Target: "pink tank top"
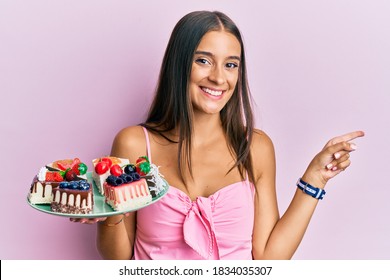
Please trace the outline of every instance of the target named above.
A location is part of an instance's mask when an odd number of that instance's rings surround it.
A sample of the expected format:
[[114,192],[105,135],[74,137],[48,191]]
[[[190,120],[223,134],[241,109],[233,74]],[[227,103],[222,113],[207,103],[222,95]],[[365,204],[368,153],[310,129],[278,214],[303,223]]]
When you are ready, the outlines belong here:
[[[189,260],[196,259],[252,259],[252,235],[254,219],[254,185],[247,180],[226,186],[208,197],[198,197],[195,201],[191,201],[187,194],[174,187],[170,186],[167,194],[156,203],[137,211],[137,223],[133,259],[166,259],[170,260],[177,259]],[[144,128],[147,146],[147,154],[151,163],[152,161],[148,131]]]

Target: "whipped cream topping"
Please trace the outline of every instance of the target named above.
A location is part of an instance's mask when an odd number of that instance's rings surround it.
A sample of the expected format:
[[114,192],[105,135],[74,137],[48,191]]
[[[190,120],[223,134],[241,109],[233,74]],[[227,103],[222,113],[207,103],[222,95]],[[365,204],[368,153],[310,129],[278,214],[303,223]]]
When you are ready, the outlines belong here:
[[46,174],[47,170],[46,167],[42,167],[39,171],[38,175],[38,179],[40,182],[44,182],[46,178]]

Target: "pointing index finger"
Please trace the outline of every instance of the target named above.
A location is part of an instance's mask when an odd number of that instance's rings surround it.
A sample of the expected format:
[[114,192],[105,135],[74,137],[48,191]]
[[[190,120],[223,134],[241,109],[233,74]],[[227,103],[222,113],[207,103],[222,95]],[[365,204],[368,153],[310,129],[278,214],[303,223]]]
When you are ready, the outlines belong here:
[[366,134],[362,131],[355,131],[348,133],[337,137],[332,140],[333,144],[339,143],[342,142],[348,142],[359,137],[362,137]]

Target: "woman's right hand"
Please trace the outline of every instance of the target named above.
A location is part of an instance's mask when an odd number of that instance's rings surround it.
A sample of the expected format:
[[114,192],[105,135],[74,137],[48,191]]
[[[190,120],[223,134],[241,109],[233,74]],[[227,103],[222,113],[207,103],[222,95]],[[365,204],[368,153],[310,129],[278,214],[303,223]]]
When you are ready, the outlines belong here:
[[71,223],[72,222],[75,222],[85,224],[95,224],[99,222],[105,221],[108,218],[106,217],[100,217],[98,218],[70,218]]
[[108,225],[108,226],[112,225],[116,225],[123,221],[123,219],[129,215],[129,213],[125,213],[127,214],[120,214],[112,216],[107,217],[89,218],[70,218],[71,223],[72,222],[76,222],[84,224],[92,224],[101,223],[104,225]]

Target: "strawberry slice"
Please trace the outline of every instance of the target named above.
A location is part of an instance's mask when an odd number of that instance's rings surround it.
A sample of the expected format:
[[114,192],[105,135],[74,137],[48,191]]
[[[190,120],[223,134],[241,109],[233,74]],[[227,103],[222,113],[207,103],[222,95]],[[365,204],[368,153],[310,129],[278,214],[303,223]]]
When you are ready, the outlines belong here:
[[46,174],[45,181],[48,182],[59,182],[63,181],[63,178],[59,172],[50,171],[46,172]]
[[62,160],[58,160],[54,162],[53,162],[52,166],[55,168],[65,171],[66,169],[70,168],[73,162],[73,160],[71,159],[66,159]]
[[48,182],[53,182],[54,180],[54,172],[46,172],[45,177],[45,181]]
[[82,163],[81,162],[79,158],[74,158],[72,163],[70,167],[71,168],[75,167],[73,166],[80,164],[78,163]]
[[59,172],[55,172],[54,177],[54,181],[56,182],[60,182],[64,180],[60,173]]

